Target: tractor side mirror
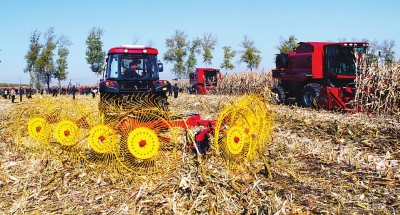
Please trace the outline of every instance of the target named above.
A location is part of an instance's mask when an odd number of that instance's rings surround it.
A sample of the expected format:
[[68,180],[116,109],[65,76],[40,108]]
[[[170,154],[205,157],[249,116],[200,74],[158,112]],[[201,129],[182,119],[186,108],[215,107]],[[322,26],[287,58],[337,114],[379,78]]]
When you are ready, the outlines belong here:
[[91,67],[90,67],[93,72],[96,73],[99,71],[99,64],[97,63],[93,63]]
[[158,63],[158,71],[161,72],[163,71],[163,64],[162,63]]

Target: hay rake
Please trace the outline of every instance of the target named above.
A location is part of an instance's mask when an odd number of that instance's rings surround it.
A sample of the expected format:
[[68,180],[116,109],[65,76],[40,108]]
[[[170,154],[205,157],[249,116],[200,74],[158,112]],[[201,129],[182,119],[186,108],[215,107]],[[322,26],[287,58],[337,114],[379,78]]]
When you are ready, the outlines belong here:
[[[186,145],[178,144],[179,129],[185,130],[187,144],[195,148],[198,153],[203,151],[200,142],[207,138],[209,133],[213,137],[215,149],[224,161],[227,168],[233,170],[240,169],[242,165],[255,159],[257,150],[263,148],[270,137],[273,120],[273,116],[259,95],[247,95],[228,105],[221,111],[217,120],[202,120],[199,114],[177,115],[166,109],[160,108],[155,103],[149,102],[136,107],[133,103],[128,107],[121,107],[114,103],[103,102],[99,106],[99,111],[90,112],[95,108],[88,108],[86,103],[76,101],[72,103],[56,103],[50,100],[43,99],[35,104],[35,109],[24,109],[21,113],[21,118],[17,123],[17,140],[35,151],[48,150],[54,154],[72,160],[79,161],[83,160],[93,165],[110,166],[114,168],[122,168],[136,174],[164,173],[175,169],[182,156],[180,148],[186,147]],[[102,112],[102,108],[106,108],[108,112]],[[195,135],[193,127],[199,131]]]

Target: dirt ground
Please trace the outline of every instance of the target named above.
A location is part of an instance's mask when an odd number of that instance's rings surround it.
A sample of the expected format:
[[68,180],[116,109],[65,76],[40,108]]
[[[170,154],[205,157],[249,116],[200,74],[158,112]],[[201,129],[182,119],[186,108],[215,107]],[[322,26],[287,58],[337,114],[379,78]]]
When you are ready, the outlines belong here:
[[[206,158],[199,163],[190,152],[182,147],[180,158],[174,165],[173,169],[164,174],[138,175],[115,166],[99,166],[80,160],[73,160],[64,155],[55,155],[47,150],[34,151],[17,142],[15,138],[19,135],[17,131],[10,131],[14,123],[24,117],[16,115],[18,108],[33,106],[38,98],[11,105],[11,100],[0,100],[1,133],[0,154],[0,212],[6,214],[400,214],[400,161],[399,120],[398,116],[375,116],[360,114],[353,115],[319,110],[312,110],[291,106],[269,106],[275,118],[271,141],[266,143],[256,159],[242,164],[240,169],[233,171],[227,169],[221,156],[217,154],[213,144]],[[216,119],[225,105],[238,98],[237,96],[212,95],[204,96],[181,94],[177,99],[169,98],[171,112],[178,114],[200,113],[203,119]],[[79,101],[95,108],[98,98],[93,99],[89,96],[77,96]],[[71,97],[54,97],[54,104],[63,101],[72,101]]]

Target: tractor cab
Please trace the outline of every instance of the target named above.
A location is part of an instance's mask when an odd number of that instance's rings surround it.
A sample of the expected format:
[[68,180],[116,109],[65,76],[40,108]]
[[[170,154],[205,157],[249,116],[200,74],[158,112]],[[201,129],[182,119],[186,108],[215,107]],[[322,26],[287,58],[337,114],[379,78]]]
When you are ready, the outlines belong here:
[[157,51],[152,48],[141,46],[124,46],[120,48],[114,48],[110,50],[108,55],[107,62],[107,68],[105,76],[106,79],[119,80],[128,80],[132,81],[137,80],[159,80],[159,72],[162,72],[162,64],[157,62]]
[[124,104],[135,104],[148,101],[153,102],[162,107],[166,107],[168,103],[166,93],[171,87],[171,82],[159,80],[159,72],[163,72],[163,64],[158,62],[157,55],[159,51],[155,48],[145,46],[133,45],[122,45],[122,46],[111,48],[108,53],[106,71],[104,75],[104,79],[100,82],[99,87],[101,102]]

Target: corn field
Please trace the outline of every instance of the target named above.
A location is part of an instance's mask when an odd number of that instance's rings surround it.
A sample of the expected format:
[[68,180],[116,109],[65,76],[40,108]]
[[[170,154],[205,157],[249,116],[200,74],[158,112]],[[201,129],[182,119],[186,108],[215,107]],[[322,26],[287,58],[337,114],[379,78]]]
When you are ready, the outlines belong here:
[[274,85],[277,81],[272,78],[271,72],[252,72],[246,71],[245,73],[235,74],[226,75],[218,86],[217,89],[217,93],[220,94],[239,95],[251,92],[258,92],[263,90],[266,86],[270,87]]
[[367,110],[368,112],[380,114],[394,114],[399,112],[400,72],[400,67],[398,63],[381,65],[374,63],[369,66],[363,65],[364,69],[363,73],[358,75],[356,79],[356,85],[357,89],[356,94],[355,104],[362,107],[362,109]]

